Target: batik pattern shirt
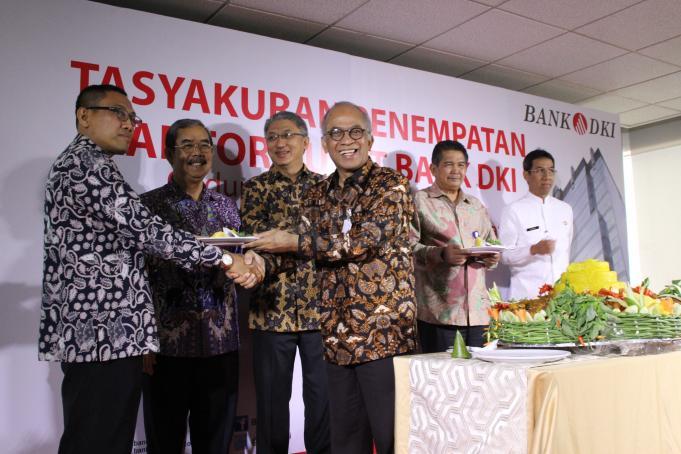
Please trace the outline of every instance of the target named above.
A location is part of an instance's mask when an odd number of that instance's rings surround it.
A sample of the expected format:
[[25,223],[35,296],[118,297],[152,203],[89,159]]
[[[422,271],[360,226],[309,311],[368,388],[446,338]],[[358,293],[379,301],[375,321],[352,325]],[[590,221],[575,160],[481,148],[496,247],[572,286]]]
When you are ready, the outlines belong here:
[[44,254],[43,281],[39,338],[39,358],[43,360],[58,360],[70,362],[106,361],[158,351],[158,340],[152,300],[145,268],[145,253],[171,260],[188,269],[219,264],[222,254],[218,248],[201,244],[189,233],[174,229],[142,205],[138,196],[124,180],[111,155],[104,152],[87,137],[78,135],[51,167],[46,185],[44,215]]
[[357,364],[414,351],[416,310],[412,253],[409,241],[410,224],[413,214],[413,205],[408,180],[391,169],[377,166],[370,160],[346,179],[342,188],[338,183],[338,174],[334,173],[315,186],[306,194],[299,232],[299,255],[315,260],[321,292],[321,326],[326,358],[331,363],[342,365]]
[[451,201],[435,184],[415,194],[416,215],[413,220],[411,237],[414,250],[416,277],[416,292],[418,304],[418,319],[434,324],[465,326],[487,325],[489,318],[487,311],[489,304],[486,290],[485,275],[486,270],[481,261],[470,261],[460,266],[451,266],[443,261],[442,254],[444,247],[449,244],[455,244],[463,248],[474,247],[476,235],[484,240],[497,239],[487,210],[478,199],[460,190],[456,202]]
[[[203,268],[191,271],[183,269],[173,263],[149,256],[147,266],[155,306],[160,342],[160,353],[171,356],[186,357],[207,357],[238,350],[238,321],[234,282],[228,279],[220,268]],[[238,231],[240,224],[238,209],[232,199],[215,191],[204,188],[195,202],[175,181],[141,195],[142,202],[154,213],[176,228],[190,232],[198,236],[209,236],[227,227]]]
[[[249,322],[249,329],[279,332],[293,332],[319,330],[319,291],[313,261],[297,258],[296,254],[286,254],[294,263],[284,271],[274,274],[268,273],[264,281],[250,297]],[[304,193],[312,186],[322,180],[322,175],[312,172],[304,166],[295,181],[291,180],[274,165],[269,170],[251,179],[244,183],[241,201],[241,211],[244,232],[252,234],[273,229],[295,232],[300,222],[300,208]],[[268,254],[263,254],[267,260]]]

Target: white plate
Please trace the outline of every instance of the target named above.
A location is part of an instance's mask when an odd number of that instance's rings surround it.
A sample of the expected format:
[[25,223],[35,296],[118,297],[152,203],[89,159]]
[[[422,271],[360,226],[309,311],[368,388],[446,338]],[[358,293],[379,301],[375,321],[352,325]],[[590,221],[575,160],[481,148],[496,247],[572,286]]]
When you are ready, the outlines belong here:
[[497,349],[495,350],[481,350],[472,352],[473,358],[486,361],[495,362],[524,363],[541,363],[558,361],[568,357],[572,354],[568,351],[541,349]]
[[463,251],[472,254],[484,254],[501,252],[510,248],[500,245],[490,245],[488,246],[480,246],[463,249]]
[[219,246],[228,246],[241,245],[253,241],[258,238],[254,236],[245,236],[243,237],[219,237],[215,238],[211,237],[197,237],[197,240],[204,242],[204,243]]

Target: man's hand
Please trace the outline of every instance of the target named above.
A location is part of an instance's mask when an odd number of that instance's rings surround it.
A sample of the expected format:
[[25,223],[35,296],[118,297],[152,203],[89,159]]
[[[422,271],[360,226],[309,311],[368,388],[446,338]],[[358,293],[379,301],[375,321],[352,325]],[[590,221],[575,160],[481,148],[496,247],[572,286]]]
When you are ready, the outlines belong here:
[[155,353],[150,353],[143,355],[143,372],[148,375],[152,376],[154,373],[154,368],[156,364],[156,357]]
[[461,246],[456,244],[449,244],[445,246],[442,252],[442,257],[444,262],[452,266],[459,266],[464,264],[469,256],[469,253],[463,252]]
[[250,266],[254,266],[259,274],[264,278],[266,271],[265,260],[260,255],[253,251],[247,251],[244,255],[244,260],[246,264]]
[[556,239],[544,239],[531,246],[530,251],[531,255],[549,255],[553,253],[555,249],[556,243]]
[[234,280],[235,283],[247,289],[252,288],[259,284],[264,278],[264,260],[260,265],[254,257],[249,256],[247,264],[247,262],[243,255],[230,253],[232,260],[232,264],[225,271],[227,277]]
[[256,234],[258,239],[248,243],[243,246],[246,249],[252,249],[256,251],[261,251],[275,253],[296,252],[298,249],[298,235],[281,230],[276,229]]
[[490,253],[492,254],[487,254],[481,257],[482,262],[486,268],[491,268],[498,264],[500,258],[500,254],[498,253]]

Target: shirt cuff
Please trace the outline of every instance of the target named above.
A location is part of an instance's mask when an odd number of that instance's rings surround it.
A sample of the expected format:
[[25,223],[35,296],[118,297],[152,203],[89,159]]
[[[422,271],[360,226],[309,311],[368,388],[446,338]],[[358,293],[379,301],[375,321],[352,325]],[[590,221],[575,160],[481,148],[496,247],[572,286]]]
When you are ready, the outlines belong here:
[[298,234],[298,255],[303,258],[310,259],[314,259],[316,256],[316,237],[315,232],[311,232],[308,234]]

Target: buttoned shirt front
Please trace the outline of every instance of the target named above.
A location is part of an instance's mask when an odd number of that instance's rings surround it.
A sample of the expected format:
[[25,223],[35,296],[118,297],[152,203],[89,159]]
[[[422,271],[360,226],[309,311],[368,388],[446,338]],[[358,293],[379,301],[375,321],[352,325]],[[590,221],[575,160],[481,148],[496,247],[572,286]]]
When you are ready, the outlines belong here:
[[[153,257],[147,257],[147,267],[155,306],[160,342],[160,353],[171,356],[186,357],[208,357],[238,350],[238,323],[236,297],[234,282],[226,278],[221,268],[207,268],[188,271],[170,262]],[[159,216],[174,227],[201,236],[209,236],[227,227],[238,231],[240,224],[238,209],[232,199],[213,190],[204,188],[197,201],[193,199],[178,185],[174,181],[144,194],[140,198],[151,212]]]
[[377,166],[370,159],[363,167],[357,170],[339,186],[336,172],[312,188],[305,196],[299,234],[299,254],[315,260],[321,292],[321,328],[327,362],[342,365],[357,364],[411,352],[415,349],[415,324],[416,310],[412,253],[409,241],[409,230],[413,212],[413,204],[408,181],[394,170]]
[[87,137],[78,135],[51,167],[46,184],[44,215],[44,261],[39,346],[39,359],[72,362],[108,361],[158,351],[158,340],[153,306],[145,265],[145,253],[173,261],[187,269],[218,264],[223,254],[218,248],[201,244],[191,234],[174,228],[150,212],[140,201],[139,197],[124,180],[111,155],[104,152]]
[[[509,205],[503,210],[499,226],[499,236],[503,245],[515,248],[502,253],[502,262],[509,266],[511,272],[510,299],[533,298],[537,296],[540,287],[545,284],[553,284],[567,268],[570,258],[570,251],[573,234],[573,213],[570,205],[551,196],[544,199],[528,192],[527,195]],[[543,239],[555,239],[556,243],[554,252],[549,255],[531,255],[530,247]]]
[[[299,258],[294,254],[285,254],[296,263],[284,271],[274,274],[268,273],[263,283],[255,290],[250,299],[248,324],[250,329],[279,332],[293,332],[319,330],[319,289],[313,262],[308,259]],[[322,175],[312,172],[304,166],[295,180],[291,180],[274,165],[266,172],[251,179],[244,183],[241,201],[241,213],[244,231],[249,234],[253,234],[273,229],[295,232],[300,222],[300,209],[304,195],[308,189],[323,179]]]
[[412,223],[411,238],[414,249],[416,276],[416,292],[418,304],[417,319],[434,324],[465,326],[486,325],[489,320],[487,309],[489,305],[485,280],[486,269],[480,261],[470,261],[460,266],[452,266],[444,262],[441,255],[444,247],[449,244],[455,244],[463,248],[474,247],[476,235],[485,240],[496,239],[487,210],[478,199],[460,190],[455,203],[435,184],[430,187],[417,192],[415,196],[416,215]]

